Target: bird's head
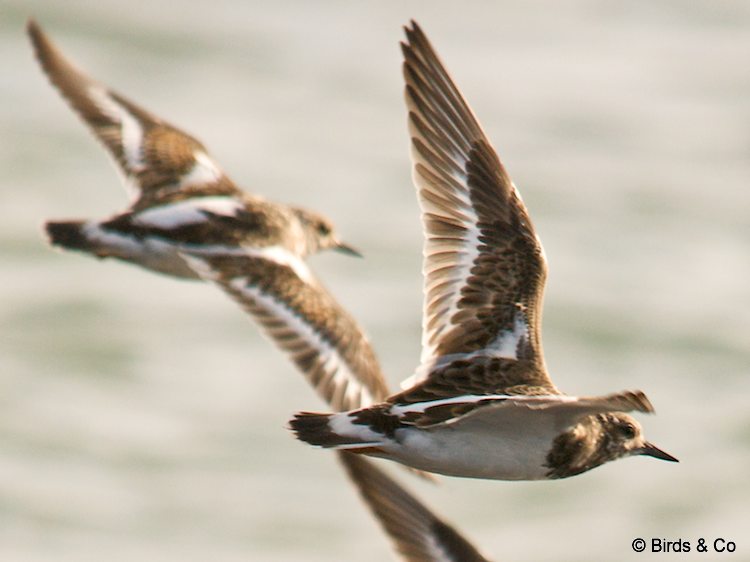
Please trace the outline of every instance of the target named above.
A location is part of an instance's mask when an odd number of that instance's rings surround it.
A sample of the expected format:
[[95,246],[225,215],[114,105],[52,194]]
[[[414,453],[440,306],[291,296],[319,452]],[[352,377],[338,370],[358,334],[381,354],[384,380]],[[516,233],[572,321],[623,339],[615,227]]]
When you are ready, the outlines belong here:
[[660,449],[645,439],[641,425],[632,416],[622,413],[604,414],[597,416],[601,423],[602,431],[598,444],[601,453],[607,456],[607,460],[613,460],[620,457],[636,455],[644,455],[672,462],[680,462],[676,458]]
[[306,255],[327,249],[333,249],[346,254],[359,257],[363,257],[357,250],[341,241],[337,234],[331,221],[319,214],[304,209],[296,208],[293,210],[298,219],[304,235],[306,243]]

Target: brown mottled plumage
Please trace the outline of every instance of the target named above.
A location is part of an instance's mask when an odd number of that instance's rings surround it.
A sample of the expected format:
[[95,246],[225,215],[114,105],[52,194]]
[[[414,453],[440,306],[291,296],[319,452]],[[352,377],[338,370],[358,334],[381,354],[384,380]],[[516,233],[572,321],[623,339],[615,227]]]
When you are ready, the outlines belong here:
[[[142,108],[106,86],[90,78],[66,58],[35,21],[29,20],[28,31],[38,60],[50,80],[112,156],[125,177],[133,199],[133,211],[142,210],[170,200],[170,196],[178,191],[184,195],[180,180],[196,166],[196,155],[209,159],[205,147],[196,139]],[[236,195],[241,192],[222,171],[217,168],[212,170],[204,182],[195,182],[191,195]],[[142,137],[137,147],[129,145],[126,137],[128,133]]]
[[546,373],[536,362],[525,359],[516,360],[503,357],[480,356],[469,358],[458,358],[432,370],[429,377],[413,387],[408,388],[388,398],[389,403],[408,404],[448,398],[458,395],[475,393],[478,389],[482,389],[482,394],[538,395],[558,394],[558,392],[549,380]]
[[266,258],[237,255],[215,256],[195,252],[187,258],[192,267],[204,278],[217,284],[259,323],[270,338],[287,353],[324,400],[337,410],[345,410],[375,403],[383,399],[388,393],[387,386],[372,348],[360,327],[347,311],[343,309],[301,260],[281,263]]
[[[242,193],[208,156],[201,143],[84,75],[69,63],[32,20],[27,27],[39,60],[48,76],[113,157],[131,189],[133,200],[129,210],[104,221],[49,222],[46,226],[53,244],[102,256],[113,256],[172,276],[206,278],[220,286],[260,323],[268,336],[287,353],[317,391],[335,409],[359,408],[384,399],[389,394],[377,360],[362,330],[313,275],[299,258],[311,252],[333,246],[352,254],[352,249],[337,241],[331,224],[325,218],[306,210],[282,206]],[[480,562],[484,560],[470,543],[405,489],[367,460],[344,452],[336,454],[367,504],[404,559],[410,562]],[[155,241],[173,245],[173,252],[135,251],[129,245],[153,245]],[[137,148],[138,163],[126,154],[128,122],[130,135],[140,130],[140,142],[130,143]],[[170,208],[177,210],[171,221],[168,213],[149,215],[149,210]],[[178,220],[181,211],[188,220]],[[91,236],[94,227],[100,239]],[[120,236],[114,245],[111,236]]]
[[370,408],[337,414],[299,414],[290,422],[299,439],[313,444],[391,459],[419,469],[457,476],[513,480],[560,478],[575,475],[623,456],[641,454],[667,460],[677,460],[644,440],[639,424],[624,412],[654,412],[642,391],[629,391],[597,397],[573,397],[562,394],[552,382],[544,362],[541,338],[541,312],[547,268],[543,250],[520,195],[468,105],[419,26],[414,22],[406,29],[407,43],[403,43],[405,90],[412,147],[413,177],[421,207],[424,236],[424,304],[421,366],[403,386],[405,390]]
[[113,158],[131,196],[131,205],[126,211],[104,220],[49,221],[45,227],[52,244],[64,248],[89,253],[101,258],[112,257],[172,276],[187,278],[197,277],[178,255],[180,250],[198,247],[220,254],[262,248],[277,247],[299,257],[330,248],[353,254],[358,253],[340,241],[331,223],[324,217],[311,211],[269,202],[260,197],[243,193],[223,171],[198,140],[89,77],[68,60],[34,21],[29,21],[28,30],[38,61],[51,81]]

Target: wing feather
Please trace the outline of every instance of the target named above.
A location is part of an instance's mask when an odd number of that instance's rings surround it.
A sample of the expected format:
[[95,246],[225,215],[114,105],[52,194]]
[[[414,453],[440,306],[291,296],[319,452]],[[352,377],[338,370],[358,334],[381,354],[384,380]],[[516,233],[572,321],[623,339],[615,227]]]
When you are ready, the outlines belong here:
[[644,413],[653,413],[653,406],[642,391],[624,391],[598,397],[575,397],[556,394],[545,394],[540,390],[539,394],[512,395],[467,395],[419,403],[394,405],[391,410],[401,415],[404,424],[425,428],[446,425],[458,426],[469,422],[488,423],[491,417],[495,416],[501,424],[508,408],[532,410],[548,410],[549,422],[554,422],[556,431],[561,432],[576,424],[584,417],[594,414],[638,411]]
[[52,83],[103,145],[114,160],[137,211],[167,200],[177,200],[197,195],[236,195],[239,190],[209,155],[205,147],[193,137],[160,119],[106,86],[91,78],[69,61],[35,21],[29,20],[28,30],[38,61]]
[[415,497],[371,462],[360,456],[339,452],[339,458],[367,504],[389,536],[405,561],[412,562],[486,562],[486,558],[481,555],[474,546],[453,527],[438,517]]
[[261,250],[255,255],[209,255],[198,252],[185,252],[186,258],[191,266],[200,276],[217,284],[260,323],[268,337],[286,352],[323,399],[338,411],[361,408],[382,401],[388,394],[388,389],[371,345],[356,322],[335,300],[317,280],[304,262],[290,254],[282,260],[279,250],[265,253]]
[[[422,210],[422,221],[425,238],[423,267],[424,281],[423,350],[419,372],[422,379],[446,363],[440,358],[475,357],[480,355],[532,360],[543,369],[541,342],[541,310],[546,272],[546,263],[542,248],[521,198],[473,113],[419,26],[413,22],[406,30],[407,42],[403,43],[405,88],[412,142],[413,176]],[[518,322],[525,323],[525,329],[518,330]]]

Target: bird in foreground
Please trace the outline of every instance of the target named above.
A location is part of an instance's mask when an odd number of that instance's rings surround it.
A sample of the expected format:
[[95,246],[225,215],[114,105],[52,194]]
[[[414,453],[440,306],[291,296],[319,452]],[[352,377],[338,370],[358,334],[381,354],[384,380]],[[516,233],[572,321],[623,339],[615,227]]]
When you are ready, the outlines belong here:
[[[247,210],[260,213],[262,204],[283,215],[285,208],[243,195],[222,174],[213,185],[191,185],[182,178],[189,162],[178,166],[169,163],[176,145],[189,149],[198,143],[74,70],[32,20],[28,29],[38,56],[48,74],[100,138],[137,190],[131,217],[137,210],[164,209],[161,215],[145,215],[167,222],[169,212],[175,217],[172,232],[146,232],[143,223],[136,229],[122,231],[104,222],[49,223],[48,230],[56,244],[96,253],[107,243],[109,255],[173,276],[209,280],[223,289],[260,323],[268,337],[287,353],[319,394],[336,410],[358,408],[383,400],[388,394],[387,385],[369,341],[355,320],[340,306],[300,258],[313,250],[282,253],[274,248],[272,241],[255,240],[251,248],[268,248],[269,252],[247,251],[251,233],[261,239],[264,231],[246,226],[245,232],[214,234],[221,224],[231,227],[230,217],[213,217],[224,203],[211,198],[218,196],[247,203]],[[407,562],[483,562],[487,561],[457,530],[437,516],[407,490],[369,461],[341,451],[337,456],[366,503]],[[148,161],[166,179],[145,184],[123,161],[123,137],[132,137],[136,125],[149,137]],[[256,218],[255,224],[264,225],[267,237],[285,241],[281,245],[289,250],[293,233],[301,227],[288,217],[275,223],[273,229]],[[329,246],[351,251],[335,240],[330,225],[318,217],[319,224],[309,235],[308,248],[313,248],[322,224],[328,228],[328,242],[318,241],[318,248]],[[125,256],[126,239],[131,233],[146,246],[135,260],[135,249]],[[193,158],[192,166],[218,167],[203,156]],[[306,218],[308,224],[313,224],[314,213],[288,208]],[[107,237],[86,237],[81,241],[85,227],[88,234],[105,232]],[[193,235],[188,231],[191,215],[196,224]],[[191,203],[182,207],[169,206],[169,201]]]
[[424,302],[421,364],[400,392],[373,406],[335,414],[299,413],[289,423],[299,439],[314,445],[394,460],[417,469],[455,476],[507,480],[540,480],[574,476],[616,459],[632,455],[645,455],[669,461],[678,461],[646,440],[640,425],[628,412],[653,413],[653,407],[642,391],[627,391],[593,398],[564,395],[552,382],[544,362],[541,340],[542,299],[547,268],[543,250],[523,201],[473,113],[420,27],[412,21],[402,45],[414,179],[421,209],[424,236]]
[[360,254],[339,239],[330,221],[319,214],[303,209],[270,202],[258,196],[242,192],[222,170],[199,141],[89,77],[69,61],[34,21],[30,19],[27,29],[38,60],[48,77],[113,158],[131,198],[131,204],[125,211],[103,220],[49,221],[44,225],[51,244],[69,250],[85,252],[101,258],[112,257],[162,273],[183,278],[198,278],[179,255],[183,248],[208,254],[237,253],[263,257],[278,261],[288,261],[330,248],[354,255]]

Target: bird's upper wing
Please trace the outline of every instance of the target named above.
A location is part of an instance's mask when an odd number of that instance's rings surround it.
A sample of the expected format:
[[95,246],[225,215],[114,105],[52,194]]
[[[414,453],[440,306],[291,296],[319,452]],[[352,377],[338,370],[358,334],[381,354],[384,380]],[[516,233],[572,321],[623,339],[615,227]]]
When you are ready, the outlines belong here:
[[389,536],[405,561],[412,562],[486,562],[486,558],[481,555],[474,546],[453,527],[438,517],[415,497],[371,462],[363,457],[349,453],[341,452],[339,458],[367,504]]
[[267,335],[286,352],[320,395],[337,411],[359,408],[382,401],[388,392],[380,367],[370,344],[357,323],[336,301],[318,281],[303,261],[285,250],[277,248],[251,250],[245,249],[235,255],[203,253],[198,250],[186,251],[182,254],[198,275],[217,284],[260,323]]
[[542,247],[519,194],[470,108],[419,26],[414,22],[406,29],[407,41],[402,45],[413,162],[413,177],[418,193],[425,239],[423,269],[424,278],[423,345],[422,363],[412,384],[429,376],[434,369],[456,359],[480,356],[532,361],[543,368],[541,341],[541,311],[546,271],[546,263]]
[[[553,423],[557,432],[561,432],[574,425],[586,416],[603,413],[639,411],[645,413],[653,413],[653,407],[643,391],[625,391],[597,397],[576,397],[557,394],[493,395],[457,396],[441,400],[433,400],[426,402],[394,405],[390,411],[399,416],[401,423],[425,428],[448,424],[456,430],[462,427],[466,432],[479,431],[493,424],[507,428],[517,424],[519,432],[533,423]],[[544,418],[533,413],[542,410],[548,412]],[[468,429],[472,424],[476,424],[473,429]]]
[[199,141],[148,112],[102,84],[90,78],[69,61],[32,19],[28,24],[28,31],[38,60],[50,80],[105,147],[116,163],[136,209],[146,208],[164,200],[172,200],[195,195],[235,195],[239,190],[210,156]]

